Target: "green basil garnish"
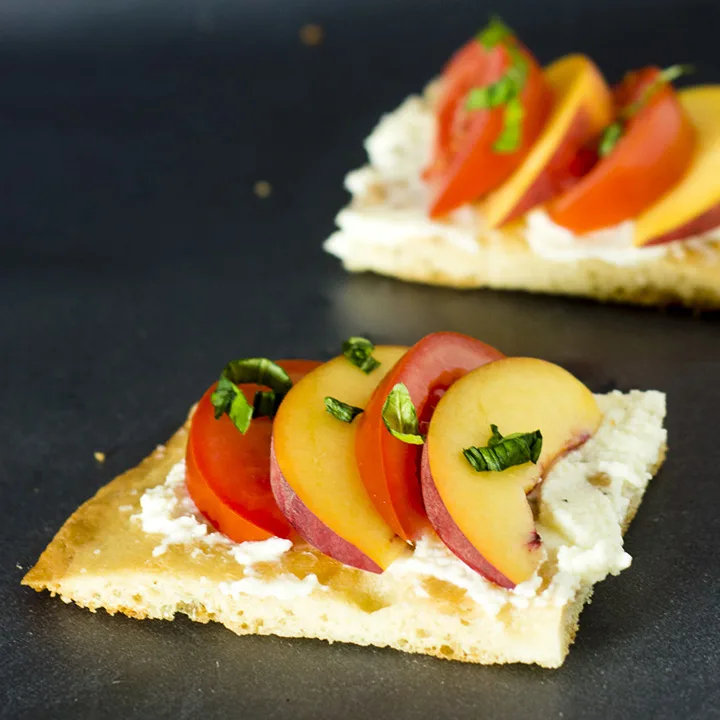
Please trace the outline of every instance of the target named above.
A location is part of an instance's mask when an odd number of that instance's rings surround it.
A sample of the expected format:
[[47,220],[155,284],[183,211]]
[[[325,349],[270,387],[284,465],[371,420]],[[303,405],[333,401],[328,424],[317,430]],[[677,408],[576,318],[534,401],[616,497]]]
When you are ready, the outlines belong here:
[[367,374],[379,367],[381,363],[371,356],[375,348],[374,344],[366,338],[360,337],[351,337],[342,344],[343,355],[354,365]]
[[[215,391],[211,397],[215,418],[227,414],[240,432],[244,434],[249,427],[252,417],[273,416],[282,400],[292,386],[292,381],[283,368],[266,358],[246,358],[232,361],[224,368]],[[238,385],[249,383],[270,387],[270,391],[257,391],[252,405],[250,405]]]
[[621,115],[623,119],[627,120],[645,107],[655,94],[666,85],[681,77],[695,72],[694,66],[686,64],[677,64],[661,70],[655,80],[647,86],[638,100],[628,106],[622,111]]
[[223,414],[227,414],[237,429],[244,434],[249,427],[253,414],[253,408],[248,402],[240,388],[225,376],[221,375],[216,388],[211,397],[211,402],[214,408],[214,416],[217,421]]
[[624,129],[624,125],[621,121],[616,121],[607,126],[600,137],[598,144],[598,154],[600,157],[604,157],[611,153],[622,136]]
[[496,152],[503,153],[514,152],[518,148],[522,141],[522,131],[524,115],[524,109],[520,100],[519,96],[515,96],[505,104],[504,112],[503,127],[501,133],[494,143],[493,148]]
[[526,83],[529,68],[526,60],[518,48],[513,31],[497,18],[493,18],[485,29],[476,38],[488,51],[500,43],[504,45],[512,61],[510,66],[499,80],[489,86],[471,89],[466,97],[465,108],[470,111],[496,108],[504,105],[503,128],[492,148],[499,153],[508,153],[516,151],[522,142],[523,119],[525,114],[520,97]]
[[694,67],[690,65],[674,65],[662,70],[654,81],[646,87],[640,98],[623,109],[619,115],[619,119],[607,126],[598,140],[597,150],[600,157],[605,157],[612,152],[624,134],[627,122],[647,105],[654,95],[666,85],[683,76],[694,72]]
[[542,435],[540,429],[530,433],[515,433],[504,437],[493,423],[491,427],[492,435],[486,447],[471,447],[463,449],[463,455],[477,472],[494,471],[502,471],[510,467],[531,462],[536,465],[542,450]]
[[292,381],[284,369],[267,358],[248,358],[232,361],[223,369],[223,374],[235,384],[252,383],[268,387],[277,394],[285,395],[292,386]]
[[402,383],[397,383],[388,394],[382,409],[382,418],[387,429],[394,437],[406,443],[419,445],[424,443],[425,439],[419,432],[419,425],[417,413],[407,387]]
[[356,416],[363,412],[363,409],[356,406],[350,405],[327,395],[324,400],[326,411],[339,420],[346,423],[352,423]]
[[278,397],[274,391],[256,391],[253,402],[253,417],[273,417],[277,410],[279,405],[277,398]]
[[495,15],[490,20],[484,29],[479,32],[476,37],[477,41],[481,43],[483,47],[489,50],[493,49],[498,44],[506,40],[513,35],[513,31],[503,22],[499,16]]
[[490,109],[504,104],[510,100],[514,90],[512,80],[505,74],[501,79],[496,82],[484,87],[475,87],[470,90],[467,97],[465,107],[467,110]]

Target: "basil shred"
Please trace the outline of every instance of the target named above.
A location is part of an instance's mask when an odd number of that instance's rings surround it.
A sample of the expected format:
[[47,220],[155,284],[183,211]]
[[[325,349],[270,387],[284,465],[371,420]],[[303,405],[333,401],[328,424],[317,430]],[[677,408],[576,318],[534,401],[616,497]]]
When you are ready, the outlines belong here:
[[629,105],[621,111],[619,119],[607,126],[598,140],[597,150],[600,157],[605,157],[611,153],[624,134],[627,122],[648,104],[652,97],[666,85],[683,76],[694,72],[694,67],[690,65],[674,65],[662,70],[654,81],[644,90],[639,99]]
[[[253,417],[274,416],[282,400],[292,386],[292,381],[284,369],[267,358],[247,358],[232,361],[225,367],[219,379],[216,390],[211,397],[215,418],[219,419],[224,413],[228,415],[237,429],[244,434],[248,429]],[[270,387],[270,391],[257,391],[251,405],[238,385],[249,383]]]
[[334,417],[339,420],[346,423],[352,423],[356,416],[363,412],[363,409],[356,406],[350,405],[327,395],[324,400],[326,411]]
[[416,410],[411,398],[407,387],[402,383],[397,383],[388,394],[382,409],[382,419],[388,431],[396,438],[404,443],[419,445],[424,443],[425,439],[419,432],[419,424]]
[[536,465],[542,450],[543,439],[540,429],[530,433],[515,433],[504,437],[493,423],[491,429],[492,434],[487,446],[481,447],[472,446],[464,449],[463,454],[474,469],[478,472],[494,471],[499,472],[513,466],[521,465],[530,462]]
[[510,56],[512,63],[500,79],[489,86],[471,89],[467,96],[465,106],[467,110],[491,109],[504,106],[503,129],[492,148],[499,153],[508,153],[516,151],[522,140],[523,121],[525,113],[520,97],[526,83],[529,68],[526,60],[518,49],[513,31],[495,16],[485,29],[478,34],[477,40],[489,51],[502,42]]
[[351,337],[343,343],[342,347],[343,355],[354,365],[366,374],[370,373],[382,364],[371,356],[376,346],[368,339],[361,337]]

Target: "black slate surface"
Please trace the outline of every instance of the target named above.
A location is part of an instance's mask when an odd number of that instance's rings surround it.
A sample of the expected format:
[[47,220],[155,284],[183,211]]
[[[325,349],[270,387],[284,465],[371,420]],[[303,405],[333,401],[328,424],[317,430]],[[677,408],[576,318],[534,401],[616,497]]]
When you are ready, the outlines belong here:
[[[715,317],[611,307],[553,298],[421,288],[373,277],[348,277],[319,247],[345,197],[341,184],[344,171],[363,162],[361,142],[379,115],[419,87],[492,10],[500,9],[544,61],[570,50],[588,50],[614,80],[629,65],[693,60],[703,81],[720,80],[715,37],[720,11],[712,1],[506,2],[500,8],[473,2],[192,1],[127,3],[120,0],[5,0],[0,36],[0,473],[0,718],[246,717],[251,718],[697,718],[720,717],[717,538],[720,534],[717,423],[720,400],[720,321]],[[219,626],[132,620],[85,612],[20,587],[19,580],[66,518],[86,497],[168,437],[227,358],[247,354],[328,357],[349,333],[370,333],[377,341],[410,342],[437,328],[469,332],[511,354],[532,354],[563,363],[596,390],[658,387],[668,392],[671,452],[626,539],[634,566],[599,586],[565,666],[557,672],[527,667],[475,667],[381,650],[272,638],[237,638]],[[301,45],[297,29],[306,22],[322,23],[327,37],[319,48]],[[272,183],[272,197],[260,201],[251,190],[257,179]],[[108,453],[101,468],[92,459],[96,449]]]

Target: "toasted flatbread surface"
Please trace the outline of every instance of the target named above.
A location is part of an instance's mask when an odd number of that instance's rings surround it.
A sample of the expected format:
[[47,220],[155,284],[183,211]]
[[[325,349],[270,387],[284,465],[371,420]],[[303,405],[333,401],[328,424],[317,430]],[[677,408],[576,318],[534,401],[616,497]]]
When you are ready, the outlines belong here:
[[[592,583],[581,586],[565,603],[523,607],[507,603],[493,612],[473,601],[463,588],[435,578],[425,579],[420,592],[404,579],[388,572],[378,575],[351,568],[329,558],[303,543],[297,543],[277,561],[245,565],[235,552],[244,546],[231,543],[208,527],[201,532],[193,542],[169,542],[160,535],[144,530],[138,519],[144,491],[167,486],[166,480],[182,470],[189,425],[184,425],[164,447],[160,447],[136,467],[113,480],[70,517],[22,582],[38,591],[45,590],[93,611],[103,608],[111,614],[119,612],[135,618],[173,619],[180,612],[199,622],[218,621],[237,634],[271,634],[373,645],[482,664],[524,662],[549,667],[561,666],[577,630],[579,613],[592,594]],[[642,499],[645,483],[629,497],[623,525],[627,527]],[[659,469],[665,454],[664,443],[642,469],[649,476]]]

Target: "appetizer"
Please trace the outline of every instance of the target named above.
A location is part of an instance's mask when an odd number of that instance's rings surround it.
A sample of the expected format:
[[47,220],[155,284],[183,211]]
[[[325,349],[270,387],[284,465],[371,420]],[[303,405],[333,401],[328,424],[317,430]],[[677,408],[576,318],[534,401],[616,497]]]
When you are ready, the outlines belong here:
[[325,242],[325,250],[338,257],[349,271],[372,271],[414,281],[466,288],[485,287],[586,296],[602,300],[652,305],[677,303],[696,308],[720,308],[720,84],[676,90],[672,82],[692,69],[681,65],[663,69],[651,66],[629,71],[618,85],[610,87],[591,58],[578,54],[566,56],[541,69],[530,50],[497,18],[453,55],[440,75],[420,96],[412,96],[383,118],[367,140],[368,165],[347,175],[346,184],[353,200],[337,217],[338,230]]
[[510,357],[473,338],[448,331],[428,335],[412,347],[380,346],[355,336],[344,343],[341,354],[327,362],[249,358],[230,362],[168,444],[100,490],[69,518],[22,582],[94,611],[100,608],[138,618],[173,619],[178,612],[200,622],[216,620],[238,634],[272,634],[381,646],[475,663],[534,663],[547,667],[561,666],[577,631],[579,614],[597,582],[631,564],[622,538],[666,452],[665,395],[655,390],[594,394],[565,369],[541,359]]

